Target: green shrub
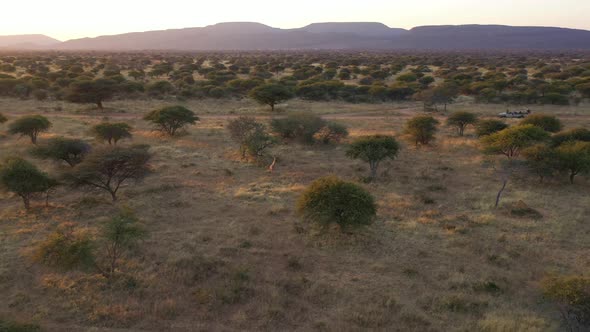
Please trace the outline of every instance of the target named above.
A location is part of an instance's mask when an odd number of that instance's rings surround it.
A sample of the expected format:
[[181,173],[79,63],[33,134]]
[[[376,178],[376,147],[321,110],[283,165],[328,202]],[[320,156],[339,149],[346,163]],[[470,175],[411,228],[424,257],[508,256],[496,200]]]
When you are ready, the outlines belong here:
[[583,128],[576,128],[570,130],[564,131],[557,133],[552,136],[552,142],[553,146],[558,146],[564,143],[574,141],[579,141],[590,142],[590,130]]
[[292,113],[283,118],[276,118],[271,121],[271,127],[273,132],[286,139],[295,139],[306,143],[310,143],[314,141],[314,135],[324,127],[326,126],[326,121],[319,116],[311,113]]
[[345,182],[334,176],[328,176],[314,181],[305,191],[298,201],[297,206],[298,212],[307,219],[323,225],[327,225],[331,223],[336,223],[342,227],[362,225],[366,225],[371,223],[376,215],[376,206],[375,201],[371,194],[356,184]]
[[573,185],[575,176],[582,173],[590,173],[590,142],[572,141],[561,145],[555,149],[555,155],[557,163],[559,169],[569,173],[569,180]]
[[84,232],[76,232],[71,229],[62,229],[50,234],[46,239],[39,243],[34,253],[33,259],[37,262],[48,266],[60,268],[65,270],[78,269],[89,269],[95,265],[94,246],[93,241],[89,234]]
[[490,135],[484,136],[481,138],[481,142],[486,153],[491,154],[502,154],[511,159],[519,156],[520,152],[524,149],[533,145],[544,141],[549,138],[549,134],[539,127],[530,124],[528,125],[521,125],[508,128]]
[[261,123],[257,122],[253,117],[242,116],[230,121],[227,127],[233,140],[239,144],[240,144],[240,153],[244,159],[248,153],[251,157],[257,158],[262,155],[264,150],[273,144],[274,140],[271,136],[267,134],[265,126]]
[[420,115],[414,117],[407,122],[404,131],[407,136],[414,142],[416,146],[421,145],[427,145],[431,143],[434,139],[434,135],[437,130],[436,126],[439,124],[439,121],[435,119],[431,116],[424,115]]
[[551,115],[541,114],[535,114],[529,116],[521,121],[522,126],[528,124],[533,125],[539,127],[548,132],[559,132],[563,126],[560,120],[556,117]]
[[476,127],[476,135],[479,137],[490,135],[508,128],[508,124],[500,120],[490,119],[482,120],[477,122]]
[[541,287],[545,297],[556,303],[564,321],[572,331],[586,331],[590,326],[590,278],[582,276],[563,276],[546,278],[541,282]]
[[325,144],[329,144],[331,142],[339,143],[345,138],[349,135],[347,127],[341,124],[333,122],[329,122],[326,126],[321,129],[315,134],[315,138]]

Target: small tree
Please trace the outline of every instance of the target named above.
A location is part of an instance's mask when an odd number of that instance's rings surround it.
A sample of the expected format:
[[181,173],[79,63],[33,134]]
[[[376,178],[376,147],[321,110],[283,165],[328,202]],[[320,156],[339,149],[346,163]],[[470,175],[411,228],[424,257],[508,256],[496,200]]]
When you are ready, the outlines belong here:
[[530,170],[538,176],[541,183],[543,182],[544,178],[553,175],[556,167],[556,162],[555,151],[551,147],[546,144],[541,143],[527,148],[522,151],[523,156],[526,160],[527,165]]
[[306,143],[312,143],[314,140],[314,135],[324,127],[326,126],[326,121],[319,116],[312,113],[292,113],[283,118],[276,118],[271,121],[271,127],[273,132],[286,139],[296,139]]
[[117,201],[117,193],[123,183],[133,180],[138,181],[144,178],[149,172],[149,168],[148,163],[151,157],[149,151],[149,146],[141,145],[142,146],[122,147],[117,147],[110,149],[104,149],[96,150],[89,155],[81,164],[77,166],[69,176],[75,186],[83,186],[105,190],[110,193],[113,201]]
[[420,115],[414,117],[407,122],[405,128],[405,134],[414,142],[416,146],[423,145],[427,145],[434,140],[434,135],[437,130],[437,126],[440,122],[431,116],[424,115]]
[[490,135],[503,130],[509,127],[505,122],[499,120],[491,119],[486,119],[484,120],[479,120],[476,125],[476,135],[479,137]]
[[514,158],[518,157],[522,150],[535,144],[543,142],[549,138],[549,134],[542,129],[532,125],[518,125],[520,126],[511,127],[487,136],[481,137],[481,142],[485,153],[490,154],[500,154],[505,156],[509,159],[500,163],[500,169],[497,170],[502,180],[502,185],[496,196],[495,206],[498,207],[501,197],[514,170]]
[[22,117],[16,120],[9,125],[9,133],[14,135],[19,134],[22,136],[26,136],[30,137],[32,143],[36,144],[39,133],[47,131],[51,126],[51,122],[46,118],[40,115],[31,115]]
[[147,114],[144,119],[153,123],[156,129],[171,136],[175,136],[178,130],[190,124],[194,124],[200,119],[194,112],[182,106],[171,106],[156,110],[155,110]]
[[98,79],[93,81],[87,80],[74,82],[70,85],[70,89],[65,98],[68,101],[75,103],[91,103],[96,104],[99,110],[103,110],[103,102],[113,97],[117,87],[117,82],[109,79]]
[[104,225],[101,234],[105,243],[107,264],[105,269],[99,268],[105,277],[112,277],[116,271],[119,261],[124,255],[126,250],[131,249],[136,246],[138,242],[146,236],[146,232],[139,224],[139,220],[132,211],[124,209],[109,222]]
[[51,139],[46,143],[33,149],[32,154],[37,157],[44,159],[51,159],[57,161],[65,161],[69,166],[73,167],[82,162],[83,158],[89,153],[91,148],[89,144],[79,139],[72,139],[61,137]]
[[556,117],[551,115],[541,114],[535,114],[529,116],[521,121],[521,125],[534,125],[539,127],[548,132],[554,132],[552,133],[559,132],[563,126],[560,120]]
[[261,104],[267,105],[271,107],[271,111],[275,111],[275,105],[290,99],[294,97],[293,92],[287,87],[283,85],[277,84],[267,84],[254,88],[249,94],[251,98],[255,100]]
[[447,125],[449,126],[456,127],[458,131],[459,136],[463,136],[465,128],[469,125],[474,125],[477,121],[477,115],[473,113],[461,111],[459,112],[455,112],[450,115],[447,120]]
[[552,136],[552,142],[553,146],[558,146],[564,143],[574,141],[579,141],[590,142],[590,130],[583,128],[576,128],[569,130],[560,132]]
[[131,130],[132,130],[131,126],[125,123],[110,123],[106,122],[104,123],[98,124],[92,127],[91,132],[97,140],[104,142],[108,142],[109,145],[114,144],[116,145],[119,140],[132,137]]
[[33,253],[33,260],[38,263],[65,270],[78,269],[87,270],[96,266],[94,251],[95,248],[93,240],[88,232],[79,231],[75,231],[71,225],[63,226],[61,224],[58,230],[48,235],[46,239],[40,242]]
[[315,134],[315,138],[316,138],[324,144],[328,144],[332,142],[340,143],[344,138],[348,137],[349,133],[348,132],[347,127],[339,123],[332,122],[328,122],[326,126],[321,129]]
[[242,158],[246,158],[246,153],[255,158],[259,157],[266,148],[273,144],[273,140],[271,136],[266,133],[265,126],[261,123],[257,122],[253,117],[242,116],[238,118],[230,121],[227,127],[233,140],[240,145],[240,151]]
[[34,194],[46,192],[57,185],[56,181],[48,176],[46,173],[42,172],[29,162],[20,158],[10,158],[5,161],[0,169],[0,182],[5,189],[16,194],[22,198],[26,210],[30,210],[30,201]]
[[572,141],[563,144],[556,148],[555,153],[558,165],[560,169],[568,172],[570,181],[573,185],[575,176],[581,173],[585,173],[590,172],[590,142]]
[[350,226],[365,225],[370,224],[376,215],[377,206],[372,195],[356,184],[345,182],[334,176],[328,176],[314,181],[305,191],[298,201],[297,205],[297,209],[300,214],[309,220],[314,221],[325,226],[331,223],[335,223],[339,225],[343,228]]
[[393,160],[397,155],[400,149],[400,146],[394,137],[379,135],[373,136],[366,136],[356,139],[348,148],[346,154],[349,158],[362,160],[369,163],[371,179],[375,179],[377,175],[377,170],[380,162],[386,159],[390,159]]

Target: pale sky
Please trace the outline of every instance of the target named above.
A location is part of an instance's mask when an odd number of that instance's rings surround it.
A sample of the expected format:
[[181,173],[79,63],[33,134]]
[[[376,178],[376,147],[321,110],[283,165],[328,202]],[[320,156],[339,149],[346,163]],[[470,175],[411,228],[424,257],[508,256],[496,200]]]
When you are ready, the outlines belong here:
[[381,22],[391,27],[410,28],[422,25],[457,24],[492,24],[550,26],[577,28],[590,30],[590,0],[407,0],[403,1],[389,0],[293,0],[289,1],[247,0],[89,0],[2,0],[0,24],[0,35],[41,33],[62,40],[128,32],[203,26],[221,22],[242,21],[260,22],[274,27],[285,28],[301,27],[310,23],[319,22],[372,21]]

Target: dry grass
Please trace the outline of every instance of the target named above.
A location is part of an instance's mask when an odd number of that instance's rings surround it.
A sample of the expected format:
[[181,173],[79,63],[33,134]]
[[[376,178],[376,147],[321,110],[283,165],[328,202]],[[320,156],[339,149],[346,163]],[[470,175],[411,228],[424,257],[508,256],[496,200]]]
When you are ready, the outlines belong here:
[[[122,275],[112,282],[88,273],[55,271],[31,263],[26,251],[65,221],[93,230],[117,210],[101,192],[82,193],[60,188],[47,209],[38,201],[32,214],[23,214],[20,201],[10,194],[0,193],[0,317],[39,323],[49,330],[129,329],[134,330],[296,330],[503,331],[545,331],[558,329],[558,314],[542,300],[536,283],[548,272],[585,273],[590,262],[587,253],[590,183],[587,178],[570,187],[564,177],[539,186],[533,177],[522,176],[510,183],[504,202],[525,202],[544,216],[540,220],[512,216],[492,207],[498,180],[482,166],[480,153],[473,137],[457,138],[450,129],[442,127],[434,147],[418,149],[406,144],[397,160],[382,165],[379,182],[363,185],[376,196],[380,207],[376,224],[349,235],[330,230],[322,233],[296,216],[293,207],[301,189],[316,178],[331,173],[356,182],[368,174],[368,166],[345,158],[343,146],[280,146],[274,150],[281,158],[273,173],[239,160],[224,128],[228,115],[248,113],[266,117],[265,109],[246,101],[195,101],[187,104],[204,118],[184,136],[174,139],[155,136],[140,115],[166,102],[154,101],[115,101],[108,104],[107,114],[97,115],[86,106],[1,99],[0,106],[5,114],[43,113],[55,123],[50,134],[89,138],[85,130],[104,116],[123,119],[135,128],[133,143],[152,144],[154,174],[140,184],[122,188],[121,201],[135,210],[151,234],[138,251],[122,263]],[[400,134],[406,119],[420,110],[414,103],[366,105],[291,101],[285,110],[312,110],[349,125],[353,136],[377,133]],[[543,108],[561,115],[568,127],[590,124],[590,106]],[[24,138],[0,137],[0,158],[13,154],[26,155],[29,144]],[[490,116],[502,110],[496,106],[476,105],[467,102],[452,106]],[[40,167],[53,173],[61,170],[56,164],[36,161]]]

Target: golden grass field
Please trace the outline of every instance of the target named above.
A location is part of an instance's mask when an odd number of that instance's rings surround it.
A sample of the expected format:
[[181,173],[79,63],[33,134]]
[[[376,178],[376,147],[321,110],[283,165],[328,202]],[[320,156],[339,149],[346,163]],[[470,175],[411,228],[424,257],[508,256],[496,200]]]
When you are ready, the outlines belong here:
[[[107,193],[77,191],[62,186],[52,197],[49,208],[38,198],[31,213],[25,214],[18,196],[0,193],[0,318],[38,323],[47,331],[239,331],[361,331],[560,331],[558,310],[542,297],[538,282],[549,274],[585,274],[590,266],[590,179],[581,177],[571,186],[565,175],[540,185],[535,177],[520,173],[509,183],[502,205],[521,201],[544,214],[541,220],[513,217],[505,207],[492,207],[501,180],[482,165],[484,158],[471,129],[463,139],[441,124],[434,147],[417,149],[405,142],[398,158],[381,166],[378,182],[362,185],[378,199],[378,217],[373,225],[346,234],[333,229],[323,232],[296,216],[294,204],[303,189],[316,178],[331,174],[356,182],[368,174],[368,165],[346,158],[344,145],[325,146],[279,145],[272,149],[279,160],[273,172],[240,160],[237,149],[224,127],[231,116],[253,114],[266,122],[270,116],[266,109],[248,101],[192,101],[185,104],[201,117],[201,123],[188,129],[187,135],[172,139],[157,136],[141,118],[146,112],[169,103],[161,101],[111,101],[102,115],[88,106],[63,103],[0,99],[0,111],[12,119],[21,114],[43,114],[53,122],[53,128],[39,140],[58,135],[90,139],[88,127],[106,118],[126,121],[134,127],[134,139],[121,144],[142,143],[151,144],[153,174],[137,185],[123,187],[118,204],[134,209],[150,235],[121,266],[123,277],[112,282],[92,273],[59,271],[34,264],[29,257],[34,244],[66,222],[91,232],[117,212]],[[406,119],[423,111],[418,103],[380,104],[312,103],[294,100],[278,108],[290,111],[309,110],[349,126],[351,137],[379,133],[399,136]],[[533,111],[557,114],[567,127],[590,126],[590,104],[575,107],[551,106],[531,107]],[[25,156],[31,146],[29,140],[5,135],[7,124],[0,126],[0,159],[13,154]],[[488,117],[505,109],[501,106],[473,104],[463,99],[448,110],[469,110]],[[63,166],[26,157],[51,174],[58,174]]]

